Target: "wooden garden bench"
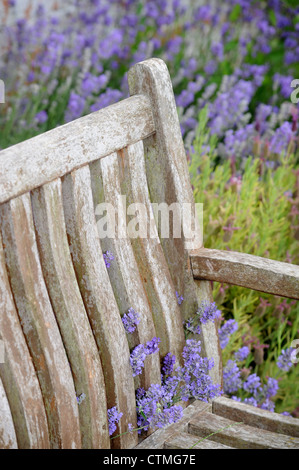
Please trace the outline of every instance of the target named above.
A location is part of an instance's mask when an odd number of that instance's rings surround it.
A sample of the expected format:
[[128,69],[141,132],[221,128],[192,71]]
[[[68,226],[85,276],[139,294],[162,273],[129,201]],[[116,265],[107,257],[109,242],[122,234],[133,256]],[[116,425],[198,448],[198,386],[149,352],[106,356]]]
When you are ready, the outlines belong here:
[[[210,279],[299,299],[299,267],[242,254],[204,249],[199,243],[200,235],[163,238],[159,243],[158,229],[151,212],[151,202],[164,203],[194,204],[183,143],[169,73],[162,59],[151,59],[137,64],[129,71],[128,78],[131,97],[113,105],[4,150],[0,154],[0,339],[4,349],[0,372],[0,448],[172,448],[220,446],[249,447],[256,443],[271,447],[276,432],[276,446],[298,446],[298,425],[295,419],[259,410],[222,397],[209,404],[195,401],[185,408],[182,422],[154,432],[139,444],[136,433],[126,433],[129,422],[136,426],[135,389],[140,386],[146,388],[160,380],[160,360],[157,353],[147,357],[143,374],[133,378],[129,361],[130,349],[157,336],[161,338],[160,357],[170,352],[179,358],[184,345],[183,320],[196,310],[199,301],[212,298]],[[99,204],[105,203],[115,207],[125,194],[127,204],[141,203],[146,209],[153,236],[145,238],[100,238],[98,232]],[[215,382],[222,382],[222,365],[216,325],[208,324],[201,327],[202,354],[215,359],[211,374]],[[131,307],[140,313],[142,319],[133,335],[126,335],[120,316]],[[109,440],[107,410],[115,406],[123,413],[118,429],[120,437]],[[224,437],[215,445],[215,437],[196,443],[216,429],[227,428],[216,435]],[[102,255],[108,250],[115,258],[108,270]],[[252,425],[269,431],[268,442],[263,431],[252,437]],[[115,223],[122,234],[125,219],[119,213]],[[232,423],[244,422],[242,434],[239,426],[234,434]],[[178,305],[176,292],[184,296],[184,303]],[[79,405],[77,398],[85,397]]]

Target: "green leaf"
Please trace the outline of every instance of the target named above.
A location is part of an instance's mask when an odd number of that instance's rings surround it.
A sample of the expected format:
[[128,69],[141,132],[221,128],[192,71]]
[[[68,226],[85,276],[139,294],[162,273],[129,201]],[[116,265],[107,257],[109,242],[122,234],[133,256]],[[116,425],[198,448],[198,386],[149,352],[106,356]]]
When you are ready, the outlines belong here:
[[233,22],[237,21],[240,16],[241,12],[241,6],[238,4],[236,4],[231,13],[229,17],[230,21]]

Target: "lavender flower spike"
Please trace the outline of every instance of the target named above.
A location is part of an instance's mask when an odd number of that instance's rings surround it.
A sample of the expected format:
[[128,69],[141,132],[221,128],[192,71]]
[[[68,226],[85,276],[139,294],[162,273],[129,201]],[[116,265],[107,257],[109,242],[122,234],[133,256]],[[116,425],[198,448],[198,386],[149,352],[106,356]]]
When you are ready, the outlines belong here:
[[111,436],[115,431],[117,427],[117,423],[118,423],[123,414],[122,412],[118,412],[117,408],[116,406],[108,410],[108,421],[109,435]]
[[144,361],[147,355],[145,348],[143,344],[139,344],[139,345],[135,347],[130,356],[130,362],[133,372],[133,377],[134,377],[141,374],[144,366]]
[[288,372],[292,366],[293,364],[291,360],[291,355],[294,349],[293,348],[289,348],[285,350],[282,350],[281,354],[278,358],[277,362],[277,366],[282,370],[286,372]]
[[122,320],[124,328],[127,333],[133,333],[135,330],[140,321],[140,316],[138,312],[134,311],[134,309],[133,308],[129,308],[128,312],[123,315]]
[[106,251],[103,255],[106,267],[109,268],[111,264],[110,261],[114,260],[114,256],[113,255],[110,251]]
[[229,341],[231,335],[236,331],[238,327],[238,322],[237,324],[236,320],[231,319],[227,321],[226,321],[218,331],[219,331],[219,335],[220,345],[221,349],[224,349],[227,345]]
[[221,313],[221,311],[217,309],[215,302],[210,302],[207,300],[203,300],[205,301],[202,301],[196,313],[200,316],[200,321],[203,325],[210,321],[214,322],[214,320],[220,317]]

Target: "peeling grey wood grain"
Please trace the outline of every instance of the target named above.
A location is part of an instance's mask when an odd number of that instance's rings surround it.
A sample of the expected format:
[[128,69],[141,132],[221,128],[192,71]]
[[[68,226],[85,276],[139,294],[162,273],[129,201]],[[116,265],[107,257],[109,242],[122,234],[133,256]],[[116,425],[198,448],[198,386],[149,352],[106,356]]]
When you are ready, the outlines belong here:
[[[181,363],[181,354],[185,343],[185,339],[183,329],[183,320],[177,300],[174,287],[169,270],[159,238],[157,228],[152,214],[150,201],[147,187],[147,183],[145,170],[143,146],[142,141],[125,148],[119,156],[121,171],[121,183],[123,190],[127,195],[127,205],[135,204],[136,210],[139,204],[143,205],[141,210],[146,211],[145,220],[150,221],[151,235],[149,232],[147,237],[141,237],[131,238],[131,243],[133,247],[139,270],[143,284],[152,312],[157,334],[161,338],[160,349],[161,359],[169,352],[175,355],[178,363]],[[132,220],[128,223],[132,224]]]
[[13,294],[23,330],[38,377],[44,400],[48,423],[50,439],[51,448],[80,448],[81,442],[78,414],[78,408],[72,376],[62,340],[51,305],[42,274],[37,248],[31,208],[30,194],[28,193],[0,206],[0,216],[4,250]]
[[73,374],[77,397],[83,394],[84,398],[79,406],[80,427],[82,442],[82,448],[110,448],[110,440],[108,432],[107,413],[107,406],[104,380],[100,358],[78,286],[68,246],[64,220],[61,184],[60,180],[56,180],[33,191],[32,198],[33,213],[38,245],[43,272],[52,304],[71,366]]
[[117,432],[122,434],[120,437],[112,440],[112,447],[130,448],[136,445],[137,436],[127,433],[129,422],[136,428],[135,392],[131,366],[129,360],[129,349],[128,344],[118,308],[111,285],[103,257],[97,230],[92,194],[90,171],[87,165],[66,176],[63,180],[63,200],[67,234],[74,266],[81,293],[100,354],[104,374],[108,409],[116,406],[123,415],[119,423]]
[[[2,237],[0,231],[0,314],[0,324],[1,338],[4,344],[5,353],[4,358],[4,363],[0,364],[0,374],[6,393],[14,423],[18,447],[24,449],[34,449],[41,448],[46,449],[50,447],[47,420],[42,396],[39,383],[20,323],[18,317],[7,274],[3,249],[2,244]],[[7,432],[3,424],[0,420],[0,434]]]
[[213,413],[233,421],[241,421],[245,424],[269,431],[287,435],[290,436],[299,438],[299,419],[282,415],[278,413],[275,413],[229,399],[225,397],[219,397],[221,398],[213,399],[212,406]]
[[299,449],[299,439],[281,434],[268,431],[236,422],[211,413],[203,413],[197,418],[195,418],[189,422],[189,433],[201,437],[207,437],[211,440],[240,449]]
[[52,130],[8,148],[0,152],[1,165],[0,170],[0,203],[1,203],[53,180],[87,163],[102,157],[148,136],[155,131],[150,104],[147,98],[143,96],[131,97],[98,111],[56,128]]
[[189,253],[194,277],[197,279],[205,279],[232,284],[268,293],[290,298],[299,299],[299,266],[238,252],[208,249],[202,248]]
[[[126,227],[126,212],[117,211],[116,222],[116,236],[111,238],[107,237],[100,240],[103,252],[108,250],[114,254],[114,260],[108,270],[109,276],[119,310],[122,316],[131,307],[140,314],[140,322],[137,326],[134,334],[127,335],[129,344],[131,350],[140,343],[144,344],[148,341],[157,336],[152,315],[146,295],[144,291],[139,272],[130,241],[129,237],[120,238],[118,235],[118,226]],[[121,190],[118,160],[118,155],[115,153],[98,161],[91,165],[94,206],[104,202],[117,208],[121,197],[124,195]],[[143,373],[135,378],[135,387],[143,387],[146,391],[152,383],[161,383],[159,354],[151,354],[145,360]]]

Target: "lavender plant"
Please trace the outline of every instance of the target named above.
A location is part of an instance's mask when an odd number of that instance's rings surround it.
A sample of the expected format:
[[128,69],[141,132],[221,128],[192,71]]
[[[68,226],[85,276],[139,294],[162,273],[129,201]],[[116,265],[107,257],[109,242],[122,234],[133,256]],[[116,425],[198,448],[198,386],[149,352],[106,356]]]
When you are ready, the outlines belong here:
[[[183,415],[183,409],[179,402],[186,401],[190,398],[195,398],[206,402],[210,399],[219,396],[222,392],[218,384],[214,384],[209,374],[214,365],[213,359],[201,358],[201,341],[193,339],[187,339],[182,353],[183,365],[176,367],[176,357],[169,352],[163,359],[161,370],[161,383],[151,384],[147,391],[139,387],[136,391],[136,398],[137,432],[147,431],[149,427],[160,428],[180,420]],[[143,372],[144,362],[147,355],[158,353],[160,338],[155,337],[145,344],[138,344],[131,353],[130,360],[133,377],[139,375]],[[199,308],[201,322],[214,321],[219,315],[214,303],[202,302]],[[115,406],[108,411],[109,432],[111,436],[115,432],[117,423],[121,417]],[[132,308],[128,311],[135,314],[123,316],[123,324],[127,333],[132,333],[136,324],[136,312]],[[134,432],[131,424],[127,432]],[[134,325],[132,329],[132,319]]]
[[[172,78],[182,131],[188,149],[194,137],[199,110],[208,105],[208,126],[219,141],[217,152],[219,158],[246,158],[250,152],[260,156],[267,152],[273,160],[282,151],[297,148],[298,108],[290,103],[291,81],[298,76],[298,7],[291,7],[281,0],[270,0],[264,3],[253,0],[216,1],[204,2],[200,5],[190,0],[164,0],[160,2],[129,0],[74,0],[65,5],[63,11],[46,11],[42,5],[29,17],[14,20],[13,12],[17,2],[9,2],[1,33],[0,77],[7,84],[6,103],[0,108],[0,121],[3,131],[0,137],[0,146],[3,148],[108,105],[127,96],[126,72],[132,64],[150,57],[160,57],[166,61]],[[280,74],[284,67],[287,73]]]
[[[298,185],[299,181],[298,166],[293,154],[283,155],[272,165],[270,160],[248,157],[246,162],[231,160],[219,165],[215,165],[217,143],[208,126],[207,113],[205,109],[200,115],[199,130],[190,157],[190,173],[194,191],[195,201],[204,203],[204,245],[209,248],[238,251],[286,262],[299,263],[298,252],[299,226]],[[241,370],[241,376],[248,375],[248,369],[257,374],[265,384],[268,377],[275,377],[278,372],[277,361],[283,350],[287,350],[299,334],[299,309],[298,302],[256,292],[236,286],[231,286],[214,283],[214,298],[222,312],[224,319],[239,326],[228,343],[224,325],[219,337],[223,346],[222,352],[224,365],[230,360],[238,363],[240,359],[237,354],[241,347],[250,347],[250,351]],[[275,411],[297,413],[299,391],[298,370],[293,364],[288,372],[279,377],[279,389],[275,398]]]

